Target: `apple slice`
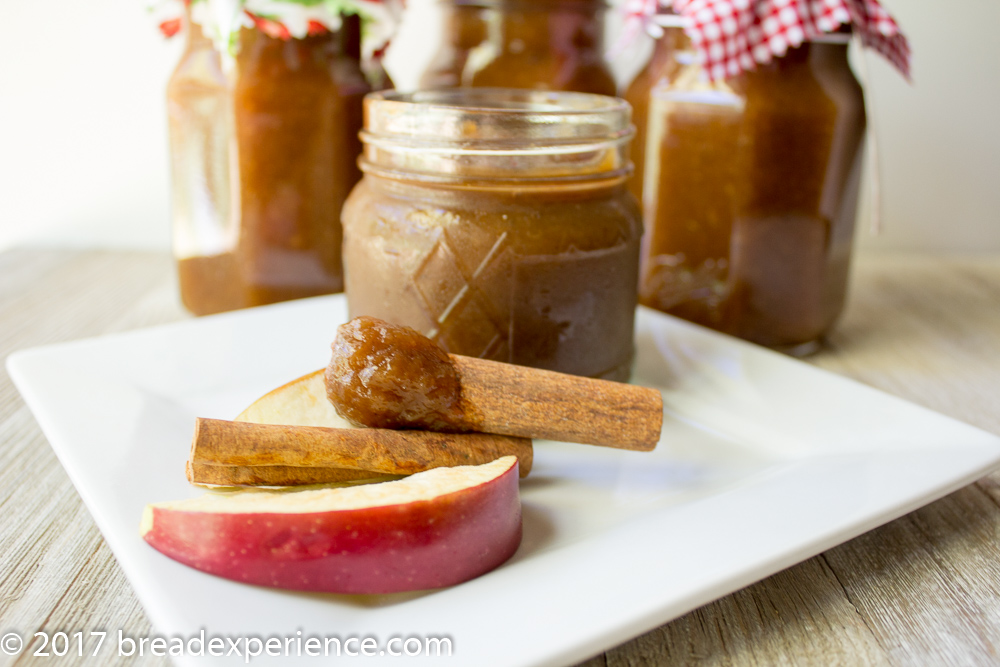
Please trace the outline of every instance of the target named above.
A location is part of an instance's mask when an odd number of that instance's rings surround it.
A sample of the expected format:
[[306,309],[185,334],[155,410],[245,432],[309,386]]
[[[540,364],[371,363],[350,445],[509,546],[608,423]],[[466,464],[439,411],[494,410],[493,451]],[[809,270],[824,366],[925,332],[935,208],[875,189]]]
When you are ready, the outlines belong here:
[[145,507],[141,528],[142,537],[163,554],[196,569],[233,580],[277,588],[355,594],[377,594],[436,588],[460,583],[494,569],[513,555],[522,540],[517,457],[507,456],[485,465],[438,468],[395,481],[350,487],[289,491],[244,490],[210,493],[194,499],[153,504]]
[[[334,428],[358,428],[340,416],[327,398],[324,377],[325,369],[320,369],[276,388],[255,401],[238,415],[234,421],[289,426],[312,426]],[[307,469],[287,468],[280,466],[237,467],[227,466],[210,466],[192,467],[189,461],[188,480],[200,486],[281,486],[308,483],[336,483],[355,480],[377,479],[377,475],[368,471],[315,467]]]
[[281,386],[258,399],[237,416],[235,420],[255,423],[297,426],[315,426],[335,428],[355,428],[351,423],[339,416],[334,407],[327,398],[324,377],[325,369],[320,369]]

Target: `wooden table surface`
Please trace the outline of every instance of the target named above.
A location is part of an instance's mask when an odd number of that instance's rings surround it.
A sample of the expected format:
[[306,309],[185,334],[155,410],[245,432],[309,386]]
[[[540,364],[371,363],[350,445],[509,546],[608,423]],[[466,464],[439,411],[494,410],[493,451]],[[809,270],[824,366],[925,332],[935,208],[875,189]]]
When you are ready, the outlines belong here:
[[[994,474],[904,517],[656,629],[585,663],[587,667],[708,664],[717,665],[969,665],[1000,664],[1000,474]],[[808,361],[1000,435],[1000,257],[877,256],[861,257],[856,264],[850,304],[827,349]],[[5,371],[0,371],[0,634],[15,631],[27,638],[37,631],[122,630],[129,636],[148,636],[153,630],[111,553]],[[166,255],[129,252],[17,249],[0,254],[0,358],[17,349],[177,320],[186,317],[177,300],[172,264]],[[49,658],[59,664],[165,664],[166,658],[112,660],[112,651],[103,651],[99,659]],[[39,645],[34,642],[15,659],[0,653],[0,665],[42,663],[27,656]]]

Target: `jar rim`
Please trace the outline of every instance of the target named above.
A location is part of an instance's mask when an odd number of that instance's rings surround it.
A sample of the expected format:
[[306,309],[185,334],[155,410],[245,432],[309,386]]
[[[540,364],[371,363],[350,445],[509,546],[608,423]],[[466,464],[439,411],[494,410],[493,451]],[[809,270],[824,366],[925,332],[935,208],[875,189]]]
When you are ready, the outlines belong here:
[[438,179],[578,178],[629,170],[628,144],[635,132],[629,104],[620,98],[577,92],[498,88],[449,88],[410,92],[382,91],[365,96],[365,125],[360,135],[365,148],[361,161],[361,168],[415,173]]
[[624,114],[624,122],[620,127],[627,127],[630,119],[631,107],[624,99],[591,93],[527,89],[482,87],[478,88],[449,88],[429,89],[406,92],[392,90],[373,92],[366,95],[365,102],[366,113],[365,126],[367,130],[376,129],[371,126],[381,120],[375,113],[378,107],[386,107],[390,105],[420,105],[422,114],[430,113],[451,116],[456,113],[489,115],[506,114],[521,116],[531,122],[530,116],[547,116],[551,119],[556,116],[582,116],[604,114],[611,120]]

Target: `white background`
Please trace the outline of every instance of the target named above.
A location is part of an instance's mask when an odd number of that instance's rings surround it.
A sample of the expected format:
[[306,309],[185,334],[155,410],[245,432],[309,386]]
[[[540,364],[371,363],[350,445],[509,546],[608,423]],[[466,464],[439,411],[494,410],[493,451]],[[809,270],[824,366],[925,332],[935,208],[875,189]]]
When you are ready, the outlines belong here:
[[[181,40],[163,41],[140,0],[2,0],[5,32],[0,42],[0,249],[21,243],[167,249],[169,242],[168,172],[164,88],[181,46]],[[912,249],[938,251],[1000,251],[1000,2],[996,0],[883,0],[909,37],[914,51],[912,86],[874,54],[868,54],[869,88],[881,152],[884,233],[876,239],[866,232],[870,198],[862,199],[859,240],[867,249]],[[413,86],[441,35],[433,0],[410,0],[406,21],[389,54],[387,65],[400,88]],[[633,62],[617,62],[616,69],[624,80],[636,69]]]

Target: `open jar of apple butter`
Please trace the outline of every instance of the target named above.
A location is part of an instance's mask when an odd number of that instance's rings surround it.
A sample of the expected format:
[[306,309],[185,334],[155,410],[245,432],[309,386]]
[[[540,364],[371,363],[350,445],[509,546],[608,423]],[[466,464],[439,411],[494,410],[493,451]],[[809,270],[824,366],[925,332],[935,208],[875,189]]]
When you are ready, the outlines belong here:
[[351,316],[367,315],[412,327],[453,353],[586,376],[625,380],[630,374],[641,227],[639,207],[625,185],[629,173],[628,144],[633,133],[625,101],[592,94],[484,88],[401,93],[373,93],[367,97],[361,168],[365,174],[346,202],[343,214],[346,291]]
[[[362,176],[355,162],[361,151],[362,99],[372,89],[362,69],[362,17],[357,14],[324,14],[321,10],[299,17],[303,33],[295,37],[284,23],[248,13],[232,35],[234,50],[220,49],[208,35],[219,33],[219,27],[192,20],[198,10],[207,18],[206,3],[189,4],[187,47],[167,86],[172,165],[173,247],[177,263],[182,301],[188,310],[199,315],[342,291],[340,210],[351,188]],[[303,11],[300,5],[286,3],[294,13]],[[326,23],[314,19],[325,15]]]
[[606,5],[603,0],[446,0],[442,5],[444,25],[442,44],[420,82],[423,88],[454,86],[532,88],[585,92],[608,95],[616,95],[616,84],[604,58],[604,16]]

